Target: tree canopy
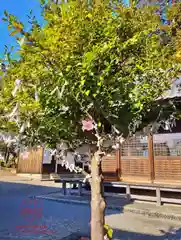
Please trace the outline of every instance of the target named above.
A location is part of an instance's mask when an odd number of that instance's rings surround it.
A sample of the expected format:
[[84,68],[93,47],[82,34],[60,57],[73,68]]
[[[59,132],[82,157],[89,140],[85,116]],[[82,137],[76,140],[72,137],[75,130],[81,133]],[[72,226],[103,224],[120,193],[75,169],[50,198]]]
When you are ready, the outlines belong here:
[[3,84],[0,97],[1,129],[11,129],[16,132],[22,131],[26,138],[27,144],[41,142],[53,145],[61,139],[76,144],[82,142],[94,140],[94,134],[82,132],[82,120],[92,118],[97,127],[100,135],[118,133],[126,137],[130,132],[134,132],[155,118],[152,113],[157,98],[170,87],[171,80],[178,75],[179,63],[176,59],[176,40],[172,33],[172,24],[163,29],[159,16],[155,14],[155,8],[146,6],[139,8],[133,6],[126,8],[119,3],[114,3],[114,6],[105,1],[90,5],[85,4],[84,1],[70,1],[66,4],[50,4],[43,8],[43,14],[46,21],[45,26],[41,27],[32,16],[32,27],[27,33],[22,23],[9,13],[5,12],[5,18],[12,35],[16,34],[20,47],[19,52],[20,60],[9,60],[9,66],[6,76],[2,76]]
[[155,8],[146,6],[138,8],[133,4],[127,8],[116,1],[112,4],[107,1],[96,0],[87,5],[87,0],[83,1],[77,0],[63,4],[47,4],[41,7],[46,23],[42,28],[31,15],[32,28],[27,32],[21,22],[14,16],[6,12],[3,20],[7,22],[12,36],[16,34],[20,47],[19,52],[20,60],[11,60],[10,53],[6,52],[9,67],[6,74],[2,73],[2,82],[0,96],[0,128],[5,131],[12,131],[19,135],[18,140],[27,145],[41,143],[49,144],[53,147],[62,140],[67,141],[73,148],[82,143],[89,142],[98,146],[93,153],[91,164],[91,175],[88,175],[91,186],[91,239],[104,240],[104,215],[105,203],[101,194],[102,175],[101,177],[102,139],[123,135],[125,137],[158,118],[159,108],[157,101],[161,94],[171,86],[172,79],[178,76],[180,70],[179,47],[179,11],[175,10],[173,14],[176,20],[167,26],[162,26],[160,18],[155,12]]

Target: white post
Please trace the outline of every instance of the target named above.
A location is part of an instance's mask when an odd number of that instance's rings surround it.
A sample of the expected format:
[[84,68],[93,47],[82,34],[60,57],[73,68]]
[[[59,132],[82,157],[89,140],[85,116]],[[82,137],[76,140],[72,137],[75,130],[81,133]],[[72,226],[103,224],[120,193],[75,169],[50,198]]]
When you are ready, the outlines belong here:
[[56,174],[58,169],[58,164],[56,159],[55,171]]

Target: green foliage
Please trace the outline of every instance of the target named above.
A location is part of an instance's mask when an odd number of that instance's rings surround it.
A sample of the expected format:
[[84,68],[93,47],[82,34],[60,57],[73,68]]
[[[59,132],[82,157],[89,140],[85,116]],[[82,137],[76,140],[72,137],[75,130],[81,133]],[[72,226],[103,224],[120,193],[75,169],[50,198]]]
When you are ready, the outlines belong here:
[[[13,35],[18,32],[24,40],[19,51],[21,59],[15,62],[11,62],[7,75],[3,79],[3,89],[0,100],[0,111],[6,114],[12,110],[16,102],[21,103],[19,107],[21,122],[30,121],[30,127],[25,132],[29,142],[43,142],[53,145],[60,139],[64,139],[70,143],[78,141],[94,140],[94,135],[82,133],[81,120],[90,114],[98,125],[98,129],[102,135],[108,133],[113,126],[126,136],[152,119],[146,119],[152,110],[156,100],[170,85],[170,79],[177,76],[179,66],[175,64],[175,42],[171,38],[164,44],[160,34],[156,34],[161,26],[159,18],[152,7],[145,7],[138,9],[134,7],[126,8],[117,3],[116,16],[112,15],[112,8],[104,1],[89,7],[81,1],[71,1],[67,4],[54,5],[50,8],[44,8],[44,16],[47,23],[42,29],[36,22],[32,22],[32,29],[28,32],[24,31],[23,24],[14,17],[6,13],[5,18]],[[22,87],[14,99],[10,93],[14,87],[14,82],[17,78],[22,80]],[[34,100],[35,89],[37,89],[39,100]],[[167,36],[171,37],[170,29],[165,32]]]
[[168,11],[168,15],[169,19],[172,23],[170,29],[170,31],[173,39],[174,38],[176,43],[175,45],[176,47],[175,61],[179,63],[181,62],[181,31],[180,27],[181,17],[181,3],[176,3],[178,4],[174,4],[174,6]]
[[105,235],[109,238],[107,239],[110,239],[111,240],[113,236],[113,231],[111,227],[110,229],[110,225],[109,227],[106,223],[104,226]]
[[0,159],[0,165],[1,167],[5,167],[5,163],[4,160]]

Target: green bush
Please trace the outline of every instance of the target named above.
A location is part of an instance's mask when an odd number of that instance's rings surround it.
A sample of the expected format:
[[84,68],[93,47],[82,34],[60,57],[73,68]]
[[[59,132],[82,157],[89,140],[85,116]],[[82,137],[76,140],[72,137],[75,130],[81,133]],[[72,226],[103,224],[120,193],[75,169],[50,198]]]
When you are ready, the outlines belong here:
[[4,160],[0,160],[0,165],[1,167],[5,167],[5,163]]

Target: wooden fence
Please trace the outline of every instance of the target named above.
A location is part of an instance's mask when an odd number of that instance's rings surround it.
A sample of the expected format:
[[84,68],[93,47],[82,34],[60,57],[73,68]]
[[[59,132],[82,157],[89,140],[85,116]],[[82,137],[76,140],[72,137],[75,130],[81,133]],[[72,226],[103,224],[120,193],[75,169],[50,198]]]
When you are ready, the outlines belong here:
[[105,177],[105,181],[111,181],[110,177],[106,174],[109,173],[109,176],[114,176],[111,180],[118,181],[128,182],[149,183],[156,183],[181,184],[181,140],[175,134],[169,133],[171,134],[166,134],[150,136],[137,136],[127,139],[121,147],[119,152],[114,156],[110,156],[105,157],[102,164],[103,168],[103,172]]
[[104,157],[102,161],[102,169],[104,177],[104,180],[107,181],[118,181],[119,179],[119,169],[118,162],[117,160],[119,156],[116,157],[116,153],[113,152],[113,153]]
[[29,149],[22,151],[21,152],[19,156],[17,170],[18,173],[22,173],[37,174],[41,174],[42,168],[43,150],[42,146],[37,148]]
[[[102,168],[105,181],[114,182],[116,181],[140,183],[156,183],[181,184],[181,134],[177,136],[171,133],[169,134],[163,134],[151,136],[137,136],[127,139],[122,145],[119,151],[113,153],[104,157],[102,163]],[[50,164],[43,164],[43,148],[36,148],[28,151],[29,153],[25,151],[20,154],[17,170],[18,173],[26,173],[47,174],[51,173],[55,171],[55,165],[54,161]],[[57,173],[62,174],[62,166]]]

